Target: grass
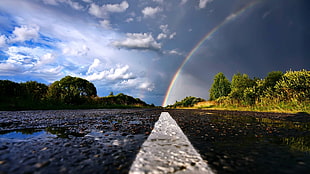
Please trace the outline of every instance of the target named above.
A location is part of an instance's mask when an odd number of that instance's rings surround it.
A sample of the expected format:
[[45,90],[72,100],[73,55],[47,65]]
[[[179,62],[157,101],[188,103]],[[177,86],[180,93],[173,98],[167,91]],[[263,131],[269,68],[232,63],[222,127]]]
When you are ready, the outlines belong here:
[[301,112],[306,113],[310,113],[310,105],[309,103],[305,103],[301,105],[300,105],[293,103],[281,103],[277,104],[261,105],[263,104],[249,106],[227,105],[220,105],[213,101],[204,101],[206,102],[202,102],[198,103],[191,108],[194,109],[204,109],[209,110],[207,109],[218,110],[226,110],[243,111],[247,111],[266,112],[287,113],[299,113]]

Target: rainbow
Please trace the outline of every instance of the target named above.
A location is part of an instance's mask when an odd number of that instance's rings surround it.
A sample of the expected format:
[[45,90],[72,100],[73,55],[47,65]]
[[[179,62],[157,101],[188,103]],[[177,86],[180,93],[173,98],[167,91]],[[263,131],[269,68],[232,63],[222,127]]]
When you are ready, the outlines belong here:
[[213,34],[214,34],[222,27],[226,24],[240,16],[242,14],[249,9],[250,9],[260,2],[262,2],[262,0],[256,0],[258,1],[254,1],[246,5],[242,8],[226,17],[221,23],[216,26],[205,35],[194,47],[188,54],[174,75],[171,81],[165,96],[162,106],[166,106],[172,90],[174,87],[175,83],[177,80],[180,74],[180,73],[185,65],[195,53],[201,46],[205,41],[211,38]]

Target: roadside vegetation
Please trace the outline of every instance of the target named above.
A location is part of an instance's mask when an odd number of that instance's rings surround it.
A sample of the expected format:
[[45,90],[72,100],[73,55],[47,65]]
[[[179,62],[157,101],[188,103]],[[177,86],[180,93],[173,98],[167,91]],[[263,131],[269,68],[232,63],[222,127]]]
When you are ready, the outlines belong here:
[[204,99],[190,96],[188,97],[187,97],[180,101],[176,101],[175,104],[171,105],[168,105],[167,108],[183,108],[192,107],[196,105],[198,103],[203,102],[206,100]]
[[231,81],[228,80],[222,72],[215,75],[213,83],[209,91],[210,93],[210,97],[209,101],[200,102],[194,105],[194,108],[202,108],[223,109],[228,110],[251,111],[285,112],[305,112],[310,113],[310,71],[305,70],[295,71],[290,70],[284,73],[280,71],[275,71],[268,73],[266,77],[262,79],[256,78],[251,78],[246,74],[237,73],[233,76]]
[[122,108],[145,107],[151,107],[155,105],[149,105],[140,99],[129,96],[122,93],[115,95],[111,92],[109,96],[103,97],[98,97],[96,88],[92,83],[84,79],[76,77],[67,76],[55,82],[48,86],[44,84],[34,81],[30,81],[23,83],[18,83],[7,80],[0,80],[0,110],[17,110],[40,109],[78,109],[101,108]]

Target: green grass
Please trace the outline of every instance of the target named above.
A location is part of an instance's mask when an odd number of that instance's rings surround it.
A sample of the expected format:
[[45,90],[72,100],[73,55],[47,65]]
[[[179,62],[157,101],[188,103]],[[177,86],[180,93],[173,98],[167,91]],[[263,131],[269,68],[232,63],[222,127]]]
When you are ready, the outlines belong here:
[[282,102],[277,104],[272,104],[266,105],[260,104],[249,106],[244,106],[228,104],[218,104],[214,103],[212,104],[208,103],[204,105],[205,104],[198,104],[191,108],[195,109],[204,109],[227,110],[246,111],[266,112],[270,112],[289,113],[299,113],[301,112],[306,113],[310,113],[310,104],[308,103],[299,104],[291,102],[292,103],[286,103]]

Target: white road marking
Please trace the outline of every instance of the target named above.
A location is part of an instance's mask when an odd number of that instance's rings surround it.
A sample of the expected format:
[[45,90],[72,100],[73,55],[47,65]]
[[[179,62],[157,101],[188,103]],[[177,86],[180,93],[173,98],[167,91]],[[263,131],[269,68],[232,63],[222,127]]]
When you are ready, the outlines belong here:
[[151,174],[166,173],[193,173],[197,174],[201,173],[206,174],[213,174],[213,172],[207,164],[201,157],[200,155],[194,148],[175,121],[168,112],[162,112],[160,118],[155,124],[154,128],[151,133],[147,139],[143,144],[137,156],[130,169],[130,174],[142,174],[147,173]]

